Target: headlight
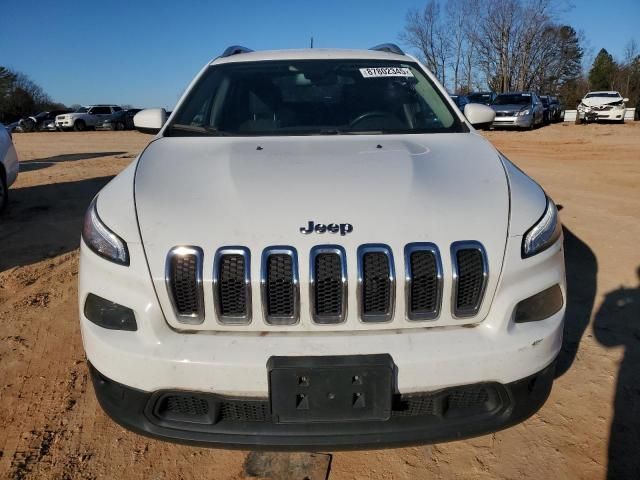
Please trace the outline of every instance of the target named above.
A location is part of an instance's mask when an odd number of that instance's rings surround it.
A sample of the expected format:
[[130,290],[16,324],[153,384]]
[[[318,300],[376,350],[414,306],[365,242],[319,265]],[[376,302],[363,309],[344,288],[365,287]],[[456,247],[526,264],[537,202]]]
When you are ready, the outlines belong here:
[[96,204],[97,197],[95,197],[91,203],[85,215],[82,233],[82,237],[89,248],[97,254],[104,258],[119,264],[129,266],[129,259],[128,250],[125,242],[107,227],[101,220],[97,213]]
[[526,108],[528,109],[521,110],[519,113],[520,116],[529,115],[530,113],[530,109]]
[[547,197],[547,205],[544,214],[536,224],[527,231],[523,238],[522,249],[522,257],[526,258],[541,252],[554,244],[561,234],[561,225],[558,219],[558,211],[553,201]]

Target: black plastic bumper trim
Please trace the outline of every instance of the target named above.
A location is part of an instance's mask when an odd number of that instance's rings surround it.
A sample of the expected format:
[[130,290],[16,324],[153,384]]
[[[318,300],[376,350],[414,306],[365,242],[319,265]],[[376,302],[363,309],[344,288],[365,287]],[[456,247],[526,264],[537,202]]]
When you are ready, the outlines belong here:
[[[103,376],[89,363],[89,368],[97,398],[101,406],[112,419],[124,427],[141,434],[166,441],[222,448],[304,451],[319,451],[376,449],[410,445],[416,445],[462,439],[494,432],[512,426],[525,420],[539,410],[549,396],[554,376],[555,361],[549,366],[533,375],[508,384],[487,384],[496,392],[491,409],[473,414],[453,415],[425,415],[413,416],[393,415],[389,420],[330,423],[278,424],[269,420],[257,421],[224,420],[213,424],[177,423],[161,419],[154,412],[154,407],[159,399],[172,392],[162,391],[149,393],[120,384]],[[194,395],[207,396],[213,401],[235,401],[226,397],[195,392]],[[268,399],[237,398],[237,402],[264,404]],[[443,396],[449,390],[465,387],[461,386],[441,391]],[[187,392],[173,391],[178,394]]]

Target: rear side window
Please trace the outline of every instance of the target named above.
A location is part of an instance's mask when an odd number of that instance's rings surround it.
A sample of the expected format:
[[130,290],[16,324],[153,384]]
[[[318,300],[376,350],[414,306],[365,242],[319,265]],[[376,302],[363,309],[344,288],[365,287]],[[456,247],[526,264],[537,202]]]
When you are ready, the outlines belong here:
[[229,63],[211,67],[194,87],[165,132],[166,135],[302,135],[335,134],[434,133],[466,131],[466,127],[453,112],[443,95],[415,63],[372,60],[306,60],[302,61],[274,61]]

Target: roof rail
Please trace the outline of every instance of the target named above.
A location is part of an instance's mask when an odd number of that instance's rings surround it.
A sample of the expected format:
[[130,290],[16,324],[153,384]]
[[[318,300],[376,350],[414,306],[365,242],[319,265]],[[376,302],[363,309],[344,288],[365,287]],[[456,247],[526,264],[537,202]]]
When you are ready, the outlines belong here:
[[237,45],[233,45],[225,49],[221,56],[222,58],[227,57],[238,54],[252,52],[253,50],[247,48],[242,46]]
[[370,48],[370,50],[380,51],[400,55],[405,55],[404,51],[399,47],[395,44],[391,43],[383,43]]

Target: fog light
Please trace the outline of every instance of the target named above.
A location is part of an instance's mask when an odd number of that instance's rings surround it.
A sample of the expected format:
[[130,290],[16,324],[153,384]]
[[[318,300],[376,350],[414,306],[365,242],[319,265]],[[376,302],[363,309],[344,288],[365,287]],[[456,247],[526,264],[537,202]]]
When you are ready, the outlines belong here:
[[516,307],[515,318],[515,323],[522,323],[543,320],[560,311],[564,304],[563,295],[560,286],[557,284],[532,296],[518,303]]
[[137,325],[134,312],[131,309],[110,301],[93,294],[89,294],[86,299],[84,309],[84,314],[86,318],[97,325],[107,329],[133,331],[137,331]]

